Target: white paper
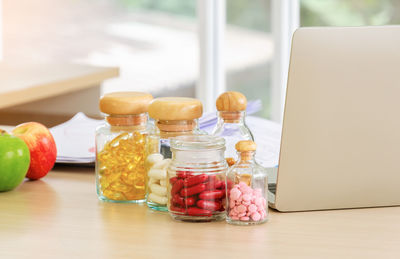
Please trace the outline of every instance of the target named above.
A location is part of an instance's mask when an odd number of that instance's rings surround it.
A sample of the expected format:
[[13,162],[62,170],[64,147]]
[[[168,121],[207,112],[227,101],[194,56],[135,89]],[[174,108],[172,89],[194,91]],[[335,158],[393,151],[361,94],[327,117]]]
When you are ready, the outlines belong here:
[[102,120],[97,120],[89,118],[84,113],[77,113],[73,118],[66,122],[50,129],[51,132],[55,140],[57,148],[57,158],[56,162],[63,163],[93,163],[95,160],[95,130],[102,122]]

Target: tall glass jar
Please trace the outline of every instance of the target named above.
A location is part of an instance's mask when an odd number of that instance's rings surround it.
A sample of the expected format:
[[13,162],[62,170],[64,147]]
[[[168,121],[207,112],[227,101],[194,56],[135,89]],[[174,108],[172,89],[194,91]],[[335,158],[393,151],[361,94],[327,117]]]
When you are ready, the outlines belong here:
[[230,91],[224,93],[219,96],[216,102],[217,113],[218,117],[218,121],[216,126],[211,135],[217,136],[224,137],[226,142],[226,149],[225,156],[229,166],[232,166],[236,162],[237,158],[235,147],[235,145],[238,141],[245,140],[250,140],[254,141],[253,135],[250,130],[245,123],[245,112],[247,104],[247,100],[245,96],[239,92]]
[[241,141],[236,144],[236,148],[240,158],[238,162],[230,168],[226,178],[227,184],[227,222],[231,224],[244,225],[252,225],[266,222],[268,217],[268,188],[267,173],[266,169],[256,163],[254,158],[256,149],[256,144],[252,141]]
[[148,177],[148,182],[147,205],[152,209],[160,211],[167,211],[167,169],[171,160],[172,154],[170,148],[170,139],[177,136],[186,135],[193,135],[202,134],[198,128],[198,119],[202,114],[202,104],[198,99],[179,97],[164,97],[162,98],[157,98],[149,105],[149,116],[155,120],[155,129],[153,133],[149,135],[147,139],[149,154],[146,159],[146,169]]
[[149,131],[147,124],[148,117],[147,112],[148,106],[153,98],[150,94],[137,92],[116,92],[103,95],[100,100],[99,105],[101,112],[105,114],[105,123],[96,129],[96,188],[99,199],[104,201],[117,202],[140,203],[145,201],[146,189],[146,173],[145,169],[146,137]]
[[223,138],[204,135],[194,135],[190,136],[179,136],[171,140],[172,157],[172,161],[168,169],[168,206],[169,212],[173,219],[185,221],[213,221],[225,219],[225,194],[226,196],[225,183],[226,173],[228,166],[224,158],[225,142]]

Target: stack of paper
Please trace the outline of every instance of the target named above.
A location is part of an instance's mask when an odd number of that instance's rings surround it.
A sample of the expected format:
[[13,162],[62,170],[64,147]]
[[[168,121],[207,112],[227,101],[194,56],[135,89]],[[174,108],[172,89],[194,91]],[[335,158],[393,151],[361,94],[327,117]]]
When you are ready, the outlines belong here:
[[57,148],[57,163],[68,163],[79,164],[94,163],[95,159],[95,130],[103,121],[89,118],[82,113],[77,113],[73,118],[66,122],[51,128],[50,130],[55,140]]
[[[89,118],[82,113],[78,113],[70,120],[64,123],[50,129],[55,139],[58,151],[56,163],[87,164],[94,163],[95,159],[95,130],[103,121]],[[259,117],[247,116],[246,123],[252,132],[257,143],[257,149],[256,160],[265,167],[272,167],[277,165],[279,156],[281,131],[281,125]],[[217,122],[216,112],[212,112],[204,115],[199,121],[201,129],[211,133]],[[255,113],[261,109],[261,101],[253,101],[248,103],[247,114]]]

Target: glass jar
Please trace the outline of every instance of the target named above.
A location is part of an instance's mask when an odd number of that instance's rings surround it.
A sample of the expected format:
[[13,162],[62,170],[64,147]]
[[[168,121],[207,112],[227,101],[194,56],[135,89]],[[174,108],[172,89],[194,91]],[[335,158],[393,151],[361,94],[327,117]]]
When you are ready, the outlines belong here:
[[167,211],[167,169],[171,160],[172,154],[170,148],[170,139],[177,136],[186,135],[192,135],[203,134],[198,128],[198,119],[202,114],[202,104],[198,99],[179,97],[165,97],[156,99],[149,105],[149,116],[155,120],[155,129],[147,138],[149,154],[146,159],[146,169],[148,177],[148,183],[147,204],[149,208],[160,211]]
[[224,158],[225,142],[224,138],[204,135],[194,135],[190,136],[179,136],[171,140],[172,157],[172,161],[168,169],[168,206],[169,212],[173,219],[185,221],[213,221],[225,219],[225,197],[226,193],[225,182],[226,174],[228,166]]
[[267,173],[266,169],[256,163],[254,158],[256,149],[256,144],[252,141],[241,141],[236,144],[237,151],[240,158],[238,162],[230,168],[227,177],[227,215],[226,219],[229,224],[245,225],[260,224],[266,222],[268,218],[268,188]]
[[216,126],[211,135],[217,136],[224,137],[226,142],[226,149],[225,156],[229,166],[231,166],[237,161],[237,157],[235,148],[235,144],[239,141],[244,140],[250,140],[254,141],[253,135],[250,130],[245,123],[245,112],[247,104],[247,100],[245,96],[238,92],[231,91],[223,93],[219,96],[216,102],[218,121]]
[[147,109],[150,102],[153,98],[150,94],[135,92],[117,92],[115,93],[105,94],[100,100],[99,106],[101,111],[105,114],[105,123],[96,129],[96,188],[99,199],[104,201],[117,202],[140,203],[145,201],[146,189],[146,173],[145,169],[146,137],[148,135],[147,120],[148,120]]

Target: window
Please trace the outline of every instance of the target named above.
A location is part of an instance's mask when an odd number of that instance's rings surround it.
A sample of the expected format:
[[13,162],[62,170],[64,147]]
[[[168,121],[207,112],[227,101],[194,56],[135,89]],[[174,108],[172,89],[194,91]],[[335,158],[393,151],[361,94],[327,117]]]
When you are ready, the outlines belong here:
[[400,1],[396,0],[371,0],[367,1],[349,0],[327,0],[323,1],[313,0],[301,0],[301,26],[352,26],[375,25],[400,24]]
[[[274,88],[273,58],[275,54],[273,28],[271,21],[274,8],[288,8],[294,0],[228,0],[90,0],[18,0],[1,0],[3,9],[1,20],[4,29],[0,40],[3,44],[3,59],[22,62],[38,63],[51,62],[73,62],[104,66],[120,66],[121,76],[117,79],[107,81],[103,87],[104,92],[123,90],[150,91],[154,96],[200,96],[209,110],[213,109],[216,96],[225,89],[242,91],[251,99],[262,99],[264,108],[258,115],[271,119]],[[203,71],[201,65],[209,69]],[[212,26],[207,27],[205,20]],[[282,26],[277,30],[286,29]],[[281,81],[279,88],[283,89]]]

